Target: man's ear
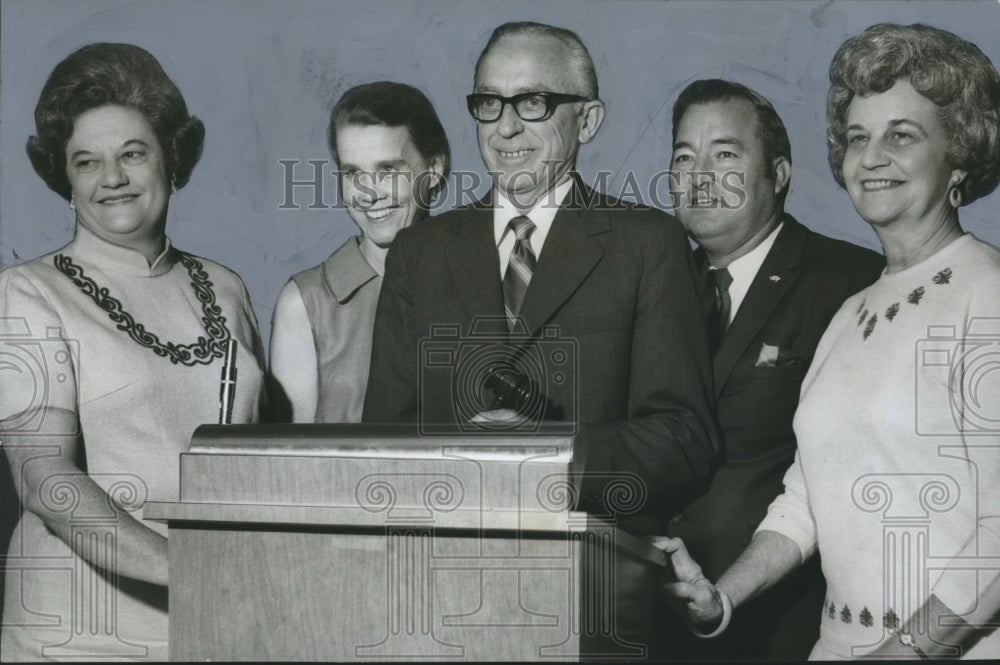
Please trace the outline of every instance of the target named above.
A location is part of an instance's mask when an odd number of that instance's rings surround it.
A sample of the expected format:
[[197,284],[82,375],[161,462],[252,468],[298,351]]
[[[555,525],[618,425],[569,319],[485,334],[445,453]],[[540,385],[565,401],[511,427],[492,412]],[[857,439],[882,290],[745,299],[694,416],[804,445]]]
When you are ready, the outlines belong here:
[[774,159],[773,166],[775,184],[774,188],[774,192],[776,196],[781,194],[789,185],[791,173],[791,165],[788,159],[783,156],[779,156]]
[[444,188],[445,183],[444,168],[444,158],[440,155],[431,159],[429,163],[430,192],[432,201],[436,199]]
[[605,107],[602,101],[598,99],[589,101],[583,103],[579,113],[580,123],[578,137],[581,144],[587,143],[594,138],[603,122],[605,115]]

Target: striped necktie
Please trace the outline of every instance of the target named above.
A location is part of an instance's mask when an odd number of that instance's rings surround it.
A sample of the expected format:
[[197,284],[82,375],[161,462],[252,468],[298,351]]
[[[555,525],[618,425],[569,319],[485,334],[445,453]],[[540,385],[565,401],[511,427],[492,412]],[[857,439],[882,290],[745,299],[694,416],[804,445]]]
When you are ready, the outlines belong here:
[[530,234],[534,231],[535,225],[527,216],[518,216],[511,220],[508,225],[515,235],[516,239],[508,263],[503,282],[503,292],[506,316],[509,330],[514,331],[516,318],[520,312],[536,262],[535,256],[529,241]]

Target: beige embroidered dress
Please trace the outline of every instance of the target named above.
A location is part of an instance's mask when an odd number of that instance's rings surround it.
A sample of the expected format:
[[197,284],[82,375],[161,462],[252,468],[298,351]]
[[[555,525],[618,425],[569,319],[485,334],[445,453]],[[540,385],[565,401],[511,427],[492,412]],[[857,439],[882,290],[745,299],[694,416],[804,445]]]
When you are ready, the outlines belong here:
[[[232,422],[256,422],[262,397],[262,353],[256,323],[244,285],[236,274],[217,264],[177,251],[168,243],[151,267],[140,253],[110,244],[78,225],[75,240],[62,250],[0,272],[0,418],[12,418],[21,433],[42,429],[40,406],[60,408],[78,413],[80,448],[86,452],[81,465],[94,481],[141,519],[143,501],[178,499],[179,454],[187,450],[193,430],[201,424],[218,422],[223,348],[230,337],[238,340],[238,382]],[[88,659],[129,658],[161,660],[167,658],[166,588],[121,578],[117,586],[78,556],[33,513],[24,512],[14,532],[8,553],[0,659],[5,661],[82,656]],[[97,551],[114,555],[107,537],[114,534],[114,523],[71,512],[71,526]],[[55,479],[41,485],[42,500],[56,509],[74,511],[74,497]],[[166,535],[164,524],[144,522],[149,528]],[[52,445],[38,448],[39,457],[52,453]]]

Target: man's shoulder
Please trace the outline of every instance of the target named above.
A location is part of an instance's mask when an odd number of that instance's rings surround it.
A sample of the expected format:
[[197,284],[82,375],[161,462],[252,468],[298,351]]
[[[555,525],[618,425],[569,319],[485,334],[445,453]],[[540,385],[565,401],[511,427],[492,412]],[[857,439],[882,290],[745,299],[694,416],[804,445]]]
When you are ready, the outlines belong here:
[[582,215],[592,218],[606,219],[610,231],[623,239],[633,239],[643,244],[665,240],[669,242],[687,244],[686,234],[680,222],[672,215],[660,209],[623,199],[582,186],[573,192],[573,196],[564,203],[563,208],[569,211],[577,211]]
[[428,217],[414,224],[399,231],[393,243],[416,244],[439,241],[442,236],[454,233],[458,231],[462,223],[468,222],[471,213],[470,208],[468,206],[461,208],[456,208],[432,217]]
[[803,245],[803,263],[806,268],[831,269],[846,273],[868,273],[876,275],[881,271],[885,264],[883,255],[871,249],[860,246],[844,240],[831,237],[802,226],[805,238]]
[[591,188],[580,183],[571,193],[562,206],[567,209],[584,210],[596,212],[600,211],[631,216],[642,219],[656,220],[673,219],[673,217],[662,210],[640,203],[618,198],[612,195]]

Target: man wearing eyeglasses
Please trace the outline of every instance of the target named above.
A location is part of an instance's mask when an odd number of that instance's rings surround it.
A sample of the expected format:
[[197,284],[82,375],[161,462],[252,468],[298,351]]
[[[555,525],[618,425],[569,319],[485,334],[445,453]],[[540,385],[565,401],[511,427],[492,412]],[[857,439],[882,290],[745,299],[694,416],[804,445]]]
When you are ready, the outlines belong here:
[[[372,362],[364,413],[366,422],[421,422],[422,426],[450,420],[466,431],[471,408],[484,389],[473,365],[497,339],[509,342],[514,357],[527,357],[538,349],[538,375],[526,377],[524,394],[544,394],[544,419],[579,422],[573,457],[587,460],[577,508],[629,518],[619,523],[637,533],[655,533],[658,519],[696,493],[716,456],[717,440],[711,406],[711,364],[694,280],[692,255],[681,226],[665,213],[628,204],[590,189],[575,172],[577,150],[596,136],[605,116],[592,60],[578,37],[568,30],[532,23],[509,23],[496,29],[479,59],[468,106],[476,124],[481,155],[494,181],[491,193],[482,200],[401,231],[389,254],[375,325]],[[442,325],[459,330],[454,355],[421,356],[422,343],[435,342]],[[473,422],[503,423],[484,398]],[[511,428],[523,430],[524,418],[510,418]],[[615,490],[629,494],[632,500],[616,501]]]

